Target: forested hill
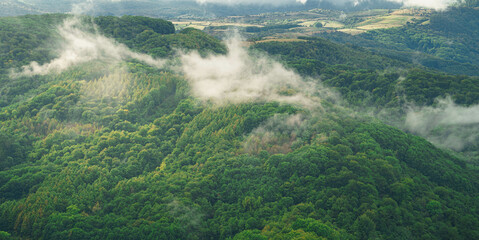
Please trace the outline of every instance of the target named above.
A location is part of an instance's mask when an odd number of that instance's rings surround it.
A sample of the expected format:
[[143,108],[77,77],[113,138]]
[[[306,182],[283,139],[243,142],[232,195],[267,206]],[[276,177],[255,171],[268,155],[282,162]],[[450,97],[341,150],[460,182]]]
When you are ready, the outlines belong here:
[[476,1],[466,1],[465,6],[451,7],[445,11],[440,11],[432,14],[429,19],[425,19],[411,23],[403,27],[373,30],[354,36],[338,32],[320,34],[320,36],[342,43],[349,43],[357,46],[361,46],[390,56],[396,58],[396,57],[442,71],[454,74],[458,74],[479,75],[477,71],[479,64],[479,46],[477,40],[479,36],[479,11]]
[[[122,59],[117,62],[94,60],[75,65],[59,73],[12,76],[30,62],[46,63],[59,56],[55,39],[64,34],[57,26],[69,17],[64,14],[0,18],[1,101],[0,106],[0,238],[5,239],[479,239],[479,182],[477,169],[426,141],[323,99],[315,108],[264,100],[217,106],[192,97],[189,82],[173,67],[154,68],[138,60]],[[84,29],[94,35],[79,32],[93,41],[112,43],[96,35],[102,33],[138,52],[175,59],[174,48],[181,48],[184,52],[200,50],[199,55],[217,56],[227,52],[225,45],[198,30],[188,29],[175,33],[170,22],[131,16],[119,18],[113,17],[86,18]],[[303,64],[325,61],[323,67],[302,74],[336,77],[344,80],[330,81],[327,85],[341,84],[347,98],[357,99],[369,89],[386,102],[393,102],[385,84],[383,92],[356,82],[357,76],[375,78],[376,72],[361,65],[339,66],[332,60],[289,58],[283,60],[301,71]],[[429,99],[431,94],[442,94],[432,82],[414,95],[419,99]],[[398,78],[394,74],[379,74],[378,81]],[[287,96],[295,93],[286,86],[282,94]],[[419,74],[442,74],[422,69]],[[412,87],[417,78],[407,76]],[[445,76],[446,82],[457,76]],[[314,48],[318,42],[307,42]],[[458,97],[466,90],[458,90]]]
[[389,57],[364,48],[335,43],[322,38],[305,38],[300,42],[267,42],[254,44],[252,48],[276,56],[289,66],[305,76],[319,77],[325,83],[338,89],[348,101],[352,105],[383,107],[399,107],[404,101],[413,102],[419,105],[431,105],[436,98],[450,96],[459,104],[470,105],[479,103],[478,86],[479,78],[474,76],[460,75],[454,75],[412,64],[397,57]]

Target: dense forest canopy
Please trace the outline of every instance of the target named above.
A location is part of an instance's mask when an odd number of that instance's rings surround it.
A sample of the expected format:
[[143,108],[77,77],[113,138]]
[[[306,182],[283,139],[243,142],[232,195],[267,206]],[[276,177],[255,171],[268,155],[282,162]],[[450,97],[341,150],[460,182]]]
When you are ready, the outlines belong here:
[[[357,111],[369,107],[375,112],[391,111],[392,116],[406,117],[408,102],[425,107],[435,107],[437,97],[450,97],[462,107],[474,107],[479,101],[477,76],[452,75],[422,66],[418,67],[403,59],[355,46],[338,44],[321,38],[305,38],[303,42],[270,42],[253,45],[248,51],[235,49],[200,31],[189,28],[176,32],[171,22],[136,16],[82,18],[82,29],[73,28],[75,35],[66,35],[61,24],[72,16],[52,14],[0,18],[0,239],[358,239],[479,239],[479,183],[477,163],[474,158],[477,145],[471,144],[464,150],[471,158],[439,148],[422,138],[407,133]],[[290,74],[292,80],[280,86],[275,101],[264,98],[233,104],[218,105],[195,96],[185,68],[178,70],[178,63],[186,57],[210,63],[244,60],[237,65],[263,63],[264,69],[242,73],[260,79],[277,79],[275,73]],[[90,61],[80,62],[62,71],[45,74],[21,74],[32,61],[45,68],[65,53],[58,49],[60,36],[81,36],[93,43],[113,43],[111,50],[126,52],[128,56],[100,53]],[[296,95],[316,101],[309,105],[279,101]],[[205,79],[228,75],[219,68],[217,73],[205,73]],[[298,87],[315,86],[312,97]],[[325,98],[321,90],[339,97]],[[169,59],[163,66],[153,65],[163,59]],[[251,93],[257,86],[246,86]],[[271,56],[278,60],[265,60]]]
[[[418,63],[426,67],[435,69],[454,74],[458,74],[479,75],[477,71],[479,63],[479,46],[476,40],[479,36],[479,9],[467,7],[452,7],[445,11],[433,13],[429,20],[425,22],[423,21],[411,22],[406,26],[395,28],[390,28],[368,31],[353,37],[347,34],[336,32],[319,34],[321,36],[342,43],[348,43],[368,48],[368,49],[382,53],[394,58],[401,58],[407,61]],[[406,56],[403,52],[407,52]],[[422,54],[414,53],[418,52]]]

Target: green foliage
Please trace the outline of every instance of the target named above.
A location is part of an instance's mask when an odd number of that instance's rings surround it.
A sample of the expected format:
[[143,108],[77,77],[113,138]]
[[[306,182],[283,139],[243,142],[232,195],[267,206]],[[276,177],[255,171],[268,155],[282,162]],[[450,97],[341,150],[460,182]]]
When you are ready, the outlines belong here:
[[276,32],[281,32],[285,30],[293,28],[300,27],[299,25],[295,24],[282,24],[278,25],[270,25],[263,27],[257,27],[253,26],[247,27],[245,29],[246,32],[250,33],[267,32],[271,33]]
[[265,236],[261,235],[259,230],[253,230],[255,231],[250,230],[246,230],[234,236],[233,240],[266,240],[269,239]]
[[[321,38],[305,38],[306,42],[271,42],[255,44],[253,48],[262,50],[272,55],[278,55],[284,60],[298,65],[302,65],[299,61],[305,59],[317,61],[317,63],[329,66],[338,64],[342,64],[357,68],[366,69],[385,69],[389,67],[404,67],[408,66],[406,63],[388,58],[371,52],[364,49],[345,46],[337,44]],[[320,74],[322,72],[319,71],[314,73]]]
[[46,61],[53,55],[48,51],[53,42],[49,42],[54,34],[53,28],[59,24],[67,15],[55,14],[49,14],[47,15],[28,15],[20,17],[6,17],[0,18],[0,74],[5,73],[9,68],[22,66],[27,64],[33,60],[41,63]]
[[[442,11],[433,13],[428,22],[420,21],[409,24],[403,27],[375,30],[369,31],[358,35],[352,36],[342,33],[325,33],[320,35],[337,42],[353,44],[353,45],[365,47],[375,52],[394,58],[453,74],[465,74],[478,76],[479,54],[479,46],[477,40],[479,33],[479,16],[477,8],[465,7],[451,7],[446,11]],[[477,1],[467,1],[466,5],[472,5],[477,4]]]
[[[280,42],[272,42],[256,44],[253,48],[263,50],[271,54],[280,56],[287,64],[301,74],[308,76],[319,76],[323,83],[338,90],[349,103],[358,106],[395,107],[399,107],[406,102],[412,102],[419,105],[432,105],[436,98],[444,98],[450,95],[458,104],[469,105],[479,103],[479,98],[477,86],[479,78],[462,75],[450,75],[419,68],[411,68],[408,64],[369,52],[363,49],[355,49],[346,47],[318,38],[312,38],[305,42],[286,43]],[[409,70],[398,70],[398,66]]]
[[144,31],[149,30],[159,34],[173,34],[175,31],[174,25],[171,22],[160,19],[155,19],[146,17],[136,16],[124,16],[120,18],[111,16],[101,16],[94,19],[95,24],[97,24],[105,35],[118,39],[130,40],[134,38],[139,34]]
[[0,240],[9,240],[13,239],[9,233],[4,231],[0,231]]
[[226,53],[226,48],[224,45],[220,44],[218,40],[198,30],[191,28],[185,28],[177,34],[171,35],[163,35],[150,31],[144,31],[131,40],[132,43],[129,46],[156,57],[165,57],[171,55],[175,50],[182,49],[192,49],[197,50],[201,53],[211,52],[220,53]]
[[116,40],[125,44],[131,48],[151,55],[155,57],[166,57],[170,55],[177,49],[195,49],[201,52],[212,51],[218,53],[225,53],[225,47],[212,37],[198,30],[190,28],[184,29],[175,35],[175,28],[171,22],[160,19],[155,19],[137,16],[124,16],[120,18],[109,16],[105,17],[97,17],[93,20],[99,27],[102,33],[109,37],[115,38]]
[[[0,237],[34,239],[415,239],[477,239],[479,235],[478,174],[462,161],[435,147],[424,140],[380,123],[353,115],[324,101],[321,109],[305,109],[277,103],[254,103],[220,106],[208,106],[189,96],[189,88],[182,77],[167,71],[154,69],[137,62],[127,62],[118,68],[130,70],[95,73],[96,62],[70,69],[62,74],[17,79],[4,78],[0,116]],[[359,101],[361,94],[371,94],[379,104],[393,104],[400,73],[357,69],[336,64],[334,55],[322,60],[321,53],[328,44],[315,39],[305,45],[271,45],[283,56],[281,49],[300,51],[301,46],[311,47],[311,53],[285,55],[285,60],[304,74],[325,75],[325,83],[336,87],[352,100]],[[477,79],[416,70],[407,72],[402,84],[412,99],[422,102],[449,93],[459,100],[466,89],[474,89]],[[152,28],[133,33],[130,39],[117,36],[135,49],[158,55],[169,54],[170,48],[163,52],[150,48],[165,39],[169,41],[165,46],[181,46],[221,53],[226,50],[218,41],[196,30],[188,29],[176,34],[163,35]],[[257,129],[265,129],[266,122],[298,115],[303,118],[301,127],[269,129],[270,133],[259,136]],[[382,57],[346,48],[339,59],[354,62],[364,55],[377,60],[359,67],[387,67],[389,63],[382,63]],[[142,18],[108,18],[104,20],[140,27]],[[464,97],[464,104],[475,103],[478,99],[472,94],[470,99]],[[348,59],[348,53],[359,54]],[[107,24],[114,33],[116,27]]]

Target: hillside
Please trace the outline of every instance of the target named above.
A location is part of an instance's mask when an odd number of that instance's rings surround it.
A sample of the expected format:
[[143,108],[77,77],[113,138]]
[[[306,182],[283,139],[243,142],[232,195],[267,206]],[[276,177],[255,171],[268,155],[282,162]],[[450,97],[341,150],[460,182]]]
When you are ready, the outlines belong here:
[[474,76],[445,74],[431,69],[414,65],[399,58],[395,58],[359,47],[355,46],[338,44],[321,38],[302,38],[306,41],[286,42],[274,41],[255,44],[252,49],[260,50],[277,57],[300,73],[306,76],[319,76],[323,82],[332,87],[336,87],[351,105],[372,105],[376,107],[399,107],[397,98],[405,97],[407,102],[413,102],[420,105],[431,105],[436,98],[450,96],[459,104],[470,105],[479,103],[479,99],[477,86],[479,78]]
[[42,11],[36,7],[29,4],[15,0],[5,0],[0,3],[0,16],[4,17],[5,16],[15,16],[27,14],[39,14],[43,12],[44,11]]
[[342,5],[333,4],[329,2],[325,2],[318,0],[310,0],[303,3],[292,1],[282,1],[275,3],[275,1],[270,1],[265,4],[254,4],[256,2],[246,1],[246,4],[225,4],[220,1],[206,1],[184,0],[177,1],[169,0],[158,1],[154,0],[124,0],[120,1],[104,0],[89,1],[75,0],[3,0],[0,5],[4,7],[0,11],[0,17],[9,16],[18,16],[24,14],[55,13],[70,13],[72,9],[82,8],[83,13],[90,15],[97,16],[114,15],[112,16],[135,15],[140,15],[152,17],[171,18],[177,17],[199,19],[210,19],[220,16],[233,16],[280,12],[301,11],[306,11],[317,8],[353,11],[366,9],[383,8],[399,8],[402,4],[379,1],[372,1],[362,2],[358,4],[349,3]]
[[[321,39],[308,39],[304,42],[256,44],[250,51],[234,47],[235,41],[222,42],[200,31],[188,28],[177,32],[169,21],[140,17],[72,17],[65,14],[0,18],[1,103],[0,109],[0,237],[7,239],[479,239],[479,181],[477,168],[426,141],[353,110],[367,102],[363,96],[368,95],[377,107],[389,106],[401,108],[394,94],[400,77],[405,74],[404,86],[409,98],[428,106],[439,96],[452,95],[460,104],[473,105],[479,101],[475,88],[478,78],[448,75],[423,68],[415,69],[408,63],[359,48],[337,44]],[[264,52],[271,54],[297,72],[284,67]],[[387,72],[394,67],[406,68],[405,72]],[[305,76],[322,76],[325,87],[315,78]],[[346,103],[336,97],[336,91],[341,93]],[[197,91],[198,85],[213,82]],[[461,81],[470,85],[454,84]]]
[[453,74],[459,74],[478,75],[477,70],[479,55],[479,51],[476,39],[479,33],[478,9],[470,7],[453,7],[445,11],[437,12],[433,14],[427,19],[421,21],[411,22],[407,25],[402,27],[373,30],[357,35],[353,37],[347,34],[336,32],[318,34],[321,36],[342,43],[349,43],[358,46],[362,46],[377,52],[386,53],[391,56],[402,57],[419,64]]

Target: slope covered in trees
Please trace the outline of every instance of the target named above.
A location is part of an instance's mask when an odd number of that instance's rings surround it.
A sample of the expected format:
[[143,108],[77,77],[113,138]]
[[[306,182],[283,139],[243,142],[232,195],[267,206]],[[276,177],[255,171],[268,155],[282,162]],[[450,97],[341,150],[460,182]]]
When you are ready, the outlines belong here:
[[[260,50],[276,56],[290,67],[305,76],[321,79],[322,83],[337,90],[350,106],[361,111],[365,111],[375,115],[389,123],[411,132],[418,133],[443,147],[450,148],[465,154],[468,162],[477,165],[479,157],[478,153],[477,136],[479,130],[474,112],[479,102],[478,88],[479,77],[473,76],[448,74],[432,69],[416,66],[397,58],[363,48],[337,44],[321,38],[307,38],[302,42],[270,42],[260,43],[253,46],[254,50]],[[422,123],[425,127],[430,126],[427,131],[422,131],[414,126]],[[429,119],[425,120],[415,118],[418,114]],[[466,122],[456,120],[460,117],[467,119]],[[449,117],[453,115],[458,117]]]
[[337,44],[321,38],[307,38],[307,42],[270,42],[255,44],[254,49],[265,51],[269,54],[277,56],[293,69],[306,76],[319,76],[323,82],[330,86],[338,89],[348,102],[354,105],[384,106],[395,107],[399,106],[398,98],[406,97],[406,101],[421,105],[431,105],[436,98],[450,96],[459,104],[469,105],[479,103],[478,86],[479,78],[472,76],[446,74],[423,67],[419,68],[407,62],[392,58],[360,48]]
[[[10,67],[18,67],[32,61],[47,61],[56,56],[48,55],[42,60],[36,54],[45,43],[39,40],[30,46],[22,45],[25,41],[11,42],[7,47],[24,49],[25,59],[18,60],[6,49],[1,62],[13,60],[3,68],[0,123],[0,236],[37,239],[473,239],[479,238],[479,182],[477,170],[472,169],[463,161],[435,147],[425,140],[323,100],[318,108],[306,108],[282,103],[265,101],[217,106],[206,104],[190,95],[190,87],[184,77],[169,69],[155,69],[133,59],[119,63],[114,70],[98,73],[94,70],[105,63],[97,61],[80,64],[62,73],[11,78],[8,74]],[[112,18],[95,18],[100,31],[135,50],[158,56],[171,56],[174,46],[219,54],[227,52],[223,44],[199,31],[188,29],[176,34],[172,32],[168,22],[134,17]],[[357,99],[360,92],[370,91],[390,103],[394,97],[386,94],[398,75],[379,74],[372,70],[380,64],[396,64],[397,60],[387,60],[381,56],[367,55],[379,59],[369,65],[359,65],[360,57],[344,55],[344,63],[358,62],[347,67],[332,59],[319,59],[319,42],[307,42],[311,55],[283,56],[284,60],[303,73],[328,76],[328,85],[344,88],[344,95]],[[434,89],[457,89],[458,95],[467,90],[455,85],[446,88],[443,82],[471,81],[475,79],[419,70],[410,72],[404,84],[418,101],[427,102]],[[42,30],[34,34],[20,28],[0,28],[13,32],[22,39],[37,39],[37,35],[55,32],[53,21],[61,22],[62,15],[23,16],[34,19],[30,26]],[[135,34],[126,35],[115,29],[116,25],[137,26]],[[366,80],[384,84],[384,93],[369,85]],[[338,46],[335,52],[349,51],[359,54],[367,53]],[[0,21],[5,26],[17,18],[5,18]],[[298,47],[293,44],[277,47],[286,49]],[[427,79],[444,77],[435,84]],[[421,88],[426,92],[414,88],[426,84],[432,85]],[[263,48],[277,49],[274,43]]]
[[472,1],[466,1],[465,5],[470,7],[451,7],[446,11],[442,11],[432,14],[429,20],[416,21],[403,27],[375,30],[370,31],[354,36],[337,32],[327,33],[321,34],[321,36],[342,43],[349,43],[358,46],[362,46],[381,53],[385,53],[394,58],[401,58],[407,61],[453,74],[458,74],[479,75],[477,71],[479,63],[479,46],[477,42],[479,35],[479,9],[473,7],[476,3]]

